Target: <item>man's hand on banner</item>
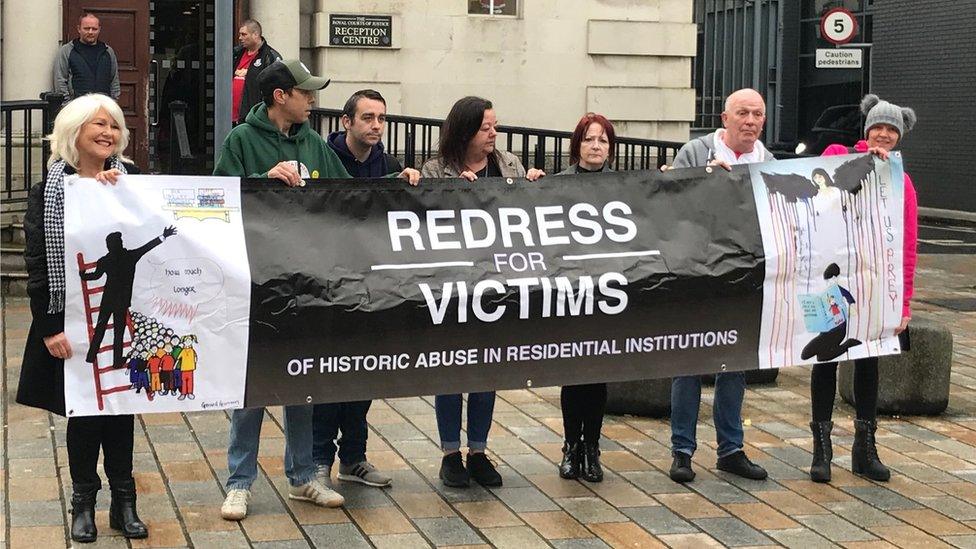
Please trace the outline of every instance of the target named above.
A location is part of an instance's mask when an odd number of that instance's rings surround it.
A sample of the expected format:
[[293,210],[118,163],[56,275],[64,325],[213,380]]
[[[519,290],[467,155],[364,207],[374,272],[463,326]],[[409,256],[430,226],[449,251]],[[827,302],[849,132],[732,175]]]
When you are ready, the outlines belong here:
[[421,178],[421,175],[419,171],[413,168],[405,168],[398,176],[398,177],[406,180],[410,186],[418,186]]
[[868,147],[868,152],[877,156],[883,160],[887,160],[889,155],[889,151],[882,147]]
[[530,181],[535,181],[543,177],[546,175],[544,171],[536,168],[532,168],[527,171],[525,178]]
[[177,230],[175,226],[169,226],[164,229],[162,236],[164,240],[176,234],[177,234]]
[[285,161],[280,162],[268,171],[267,176],[270,179],[280,179],[290,187],[305,186],[305,181],[301,178],[300,174],[295,166],[292,162]]
[[731,165],[727,161],[718,159],[714,159],[709,161],[707,165],[710,166],[718,166],[723,168],[727,171],[731,171]]
[[123,175],[121,171],[117,169],[111,169],[109,170],[101,171],[96,174],[95,179],[103,184],[107,184],[116,185],[119,176]]
[[42,338],[49,353],[54,357],[65,360],[71,358],[72,354],[72,350],[64,332]]
[[899,335],[906,330],[911,319],[911,317],[903,317],[899,325],[895,330],[895,335]]

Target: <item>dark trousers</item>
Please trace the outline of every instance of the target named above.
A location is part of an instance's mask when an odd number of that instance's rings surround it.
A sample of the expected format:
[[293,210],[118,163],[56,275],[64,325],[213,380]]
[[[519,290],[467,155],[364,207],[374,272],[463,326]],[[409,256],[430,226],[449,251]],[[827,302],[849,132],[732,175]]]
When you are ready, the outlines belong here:
[[366,460],[366,450],[368,429],[366,417],[372,401],[362,401],[314,405],[312,420],[312,452],[313,460],[316,465],[326,465],[330,466],[334,463],[337,452],[341,464],[352,465]]
[[[113,366],[120,367],[124,364],[123,357],[123,340],[127,319],[128,307],[122,307],[118,308],[106,308],[100,309],[89,350],[89,357],[93,352],[96,357],[102,343],[109,319],[111,318],[113,322]],[[103,363],[99,366],[105,366]]]
[[[854,360],[854,370],[853,389],[857,419],[871,421],[876,420],[876,413],[879,381],[878,364],[878,358],[873,357],[858,359]],[[813,421],[830,421],[836,392],[837,380],[837,362],[821,363],[814,365],[811,374],[811,400]]]
[[599,442],[607,400],[607,383],[602,383],[561,387],[560,399],[564,426],[565,439],[569,442],[577,442],[581,440],[581,435],[586,442]]
[[100,480],[96,469],[100,450],[104,452],[104,468],[110,485],[130,480],[132,476],[134,419],[133,415],[73,417],[68,419],[66,439],[71,480],[76,484],[100,484]]

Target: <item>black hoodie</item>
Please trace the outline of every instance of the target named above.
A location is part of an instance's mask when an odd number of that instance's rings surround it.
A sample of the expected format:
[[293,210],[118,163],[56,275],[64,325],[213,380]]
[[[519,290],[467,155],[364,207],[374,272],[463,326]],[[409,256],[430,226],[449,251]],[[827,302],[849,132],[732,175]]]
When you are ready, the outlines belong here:
[[370,154],[364,162],[358,161],[349,149],[346,143],[346,132],[332,132],[327,139],[328,145],[337,155],[352,178],[375,178],[382,177],[392,174],[399,174],[403,169],[397,158],[384,152],[383,144],[379,142],[371,148]]

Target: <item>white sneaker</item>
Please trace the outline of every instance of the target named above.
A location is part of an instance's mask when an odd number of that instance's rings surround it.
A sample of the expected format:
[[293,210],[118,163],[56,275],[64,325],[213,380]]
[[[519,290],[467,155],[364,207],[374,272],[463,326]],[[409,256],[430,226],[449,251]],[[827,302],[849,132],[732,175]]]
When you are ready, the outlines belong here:
[[221,508],[221,515],[223,519],[228,520],[238,521],[244,518],[247,514],[247,510],[250,491],[246,489],[231,489],[228,492],[224,502]]
[[289,493],[288,497],[295,500],[308,501],[316,505],[333,508],[342,506],[345,500],[343,496],[337,492],[326,486],[316,478],[305,484],[300,486],[289,486]]
[[316,465],[316,471],[315,478],[320,481],[323,485],[327,486],[331,486],[331,467],[327,465]]

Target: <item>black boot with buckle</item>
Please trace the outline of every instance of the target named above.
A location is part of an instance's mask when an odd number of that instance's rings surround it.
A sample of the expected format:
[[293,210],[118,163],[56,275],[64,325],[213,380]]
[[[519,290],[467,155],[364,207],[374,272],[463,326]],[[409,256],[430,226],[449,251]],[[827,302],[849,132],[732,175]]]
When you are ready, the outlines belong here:
[[111,501],[109,519],[110,526],[114,529],[121,531],[124,537],[130,539],[142,539],[148,537],[148,529],[138,516],[136,508],[136,491],[134,479],[130,478],[122,481],[110,482],[111,494]]
[[583,443],[583,458],[581,468],[581,477],[588,482],[602,482],[604,475],[600,461],[600,454],[599,443],[595,441],[591,442],[588,441]]
[[97,530],[95,522],[95,513],[96,495],[101,486],[97,483],[73,483],[72,489],[71,506],[72,521],[71,528],[71,540],[81,543],[91,543],[97,540]]
[[559,474],[561,478],[568,479],[575,479],[580,477],[582,457],[582,443],[579,441],[572,442],[566,441],[563,447],[563,457],[559,467]]

